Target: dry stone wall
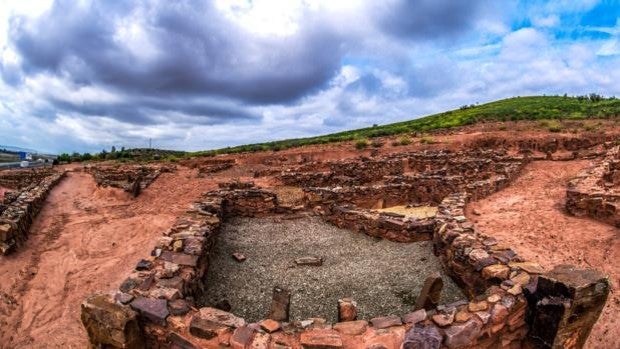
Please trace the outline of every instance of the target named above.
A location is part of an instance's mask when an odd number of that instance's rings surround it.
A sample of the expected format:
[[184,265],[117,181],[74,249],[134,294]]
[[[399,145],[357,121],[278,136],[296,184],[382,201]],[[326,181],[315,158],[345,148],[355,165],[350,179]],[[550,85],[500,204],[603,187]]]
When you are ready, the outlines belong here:
[[569,183],[567,190],[566,208],[568,212],[576,216],[588,216],[601,221],[620,227],[620,146],[614,146],[607,150],[605,157],[594,166],[586,170]]
[[[470,300],[441,305],[431,309],[419,309],[401,316],[392,315],[365,320],[355,320],[354,311],[347,311],[342,319],[351,320],[330,324],[320,319],[289,322],[281,319],[267,319],[257,323],[249,323],[236,315],[214,308],[195,308],[193,300],[201,291],[201,281],[207,271],[209,251],[228,205],[234,205],[248,198],[252,203],[241,203],[246,209],[257,204],[254,194],[244,195],[237,190],[234,194],[224,191],[211,192],[195,205],[160,239],[150,258],[140,261],[135,270],[116,292],[91,295],[82,305],[82,320],[94,347],[121,348],[217,348],[222,346],[234,348],[515,348],[526,346],[544,348],[578,348],[587,336],[603,305],[609,289],[608,281],[598,273],[563,267],[547,273],[535,263],[525,262],[507,247],[488,237],[479,234],[463,215],[467,195],[462,193],[450,195],[439,206],[438,223],[433,235],[435,250],[444,266],[471,296]],[[272,211],[271,200],[266,200],[267,204],[260,212]],[[354,302],[346,299],[346,304],[354,307]],[[286,303],[286,297],[274,304]],[[231,213],[238,210],[229,208]]]
[[19,190],[39,182],[45,178],[56,173],[56,171],[50,168],[41,168],[37,169],[31,169],[9,170],[0,171],[0,186],[7,188]]
[[65,171],[61,172],[46,172],[48,175],[42,179],[20,190],[5,195],[4,203],[0,209],[0,254],[7,254],[14,250],[27,239],[30,227],[34,219],[41,209],[47,196],[53,187],[61,181],[65,175]]
[[115,165],[113,166],[89,166],[85,169],[92,174],[98,186],[109,187],[107,186],[118,188],[130,193],[135,197],[139,195],[141,191],[148,187],[162,173],[175,171],[177,167],[168,165]]

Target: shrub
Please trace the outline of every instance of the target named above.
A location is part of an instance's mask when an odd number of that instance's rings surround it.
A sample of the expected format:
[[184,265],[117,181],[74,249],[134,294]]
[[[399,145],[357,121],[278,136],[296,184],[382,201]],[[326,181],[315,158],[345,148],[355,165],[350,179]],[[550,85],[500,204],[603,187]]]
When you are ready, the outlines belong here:
[[369,144],[368,140],[364,139],[360,139],[355,142],[355,148],[358,149],[365,149]]
[[412,141],[411,141],[410,137],[406,136],[402,136],[404,137],[400,137],[398,141],[400,145],[404,146],[407,145],[411,144]]
[[420,141],[423,144],[433,144],[437,143],[433,138],[429,136],[424,136],[426,137],[422,137]]
[[547,122],[547,130],[550,132],[561,132],[563,128],[562,124],[559,122],[555,120],[550,120],[552,121]]
[[379,148],[383,146],[384,144],[383,142],[377,141],[376,140],[371,142],[371,146],[375,148]]

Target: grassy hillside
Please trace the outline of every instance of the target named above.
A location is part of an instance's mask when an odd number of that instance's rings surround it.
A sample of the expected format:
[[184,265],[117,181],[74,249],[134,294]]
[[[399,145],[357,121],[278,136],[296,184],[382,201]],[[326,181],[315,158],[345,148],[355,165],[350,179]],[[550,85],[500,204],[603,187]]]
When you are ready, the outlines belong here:
[[313,144],[323,144],[360,139],[371,138],[415,132],[425,132],[440,129],[468,125],[480,122],[501,121],[532,120],[550,120],[559,119],[573,120],[593,118],[610,118],[620,116],[620,99],[612,98],[606,98],[593,94],[589,96],[568,97],[558,96],[544,96],[516,97],[492,102],[480,105],[463,106],[461,108],[408,121],[306,138],[291,139],[231,147],[194,153],[191,155],[212,155],[253,151],[270,150],[279,150]]

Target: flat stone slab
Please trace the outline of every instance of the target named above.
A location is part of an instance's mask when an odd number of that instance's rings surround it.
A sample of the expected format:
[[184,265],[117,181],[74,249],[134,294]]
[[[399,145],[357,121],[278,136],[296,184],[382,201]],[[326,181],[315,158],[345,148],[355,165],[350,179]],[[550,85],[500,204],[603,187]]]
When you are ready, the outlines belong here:
[[144,317],[148,319],[154,323],[164,326],[166,325],[166,318],[168,317],[169,313],[167,306],[167,301],[164,299],[156,299],[143,297],[139,297],[130,303],[131,308],[137,311]]

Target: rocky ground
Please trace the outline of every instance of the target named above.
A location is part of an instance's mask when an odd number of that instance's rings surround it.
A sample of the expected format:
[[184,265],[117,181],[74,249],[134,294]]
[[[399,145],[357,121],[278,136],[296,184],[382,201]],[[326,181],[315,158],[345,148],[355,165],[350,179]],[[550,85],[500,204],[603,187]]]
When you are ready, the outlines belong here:
[[620,298],[618,291],[620,284],[620,266],[617,262],[620,258],[620,230],[609,225],[587,218],[578,218],[566,214],[564,208],[566,183],[590,164],[588,160],[563,162],[540,161],[528,165],[520,176],[509,187],[482,200],[469,204],[467,214],[480,231],[498,238],[512,246],[518,254],[528,260],[536,261],[549,270],[554,266],[560,264],[570,264],[601,270],[610,276],[612,290],[606,306],[588,341],[587,348],[620,348],[620,322],[617,317],[620,310]]
[[[208,275],[205,305],[212,306],[226,299],[232,305],[232,312],[250,321],[260,321],[268,312],[274,286],[284,287],[292,291],[291,306],[291,320],[302,320],[314,317],[322,317],[333,323],[337,322],[337,299],[350,297],[357,301],[360,319],[369,319],[390,314],[403,315],[411,311],[425,279],[430,274],[441,269],[438,259],[433,255],[431,242],[401,243],[378,239],[334,227],[315,217],[297,219],[264,218],[258,219],[245,218],[232,220],[226,224],[218,237]],[[441,302],[446,303],[465,298],[458,287],[447,277],[443,275],[444,285]],[[296,266],[295,259],[305,256],[318,256],[324,259],[323,266]],[[237,262],[231,255],[236,252],[248,257],[244,262]]]

